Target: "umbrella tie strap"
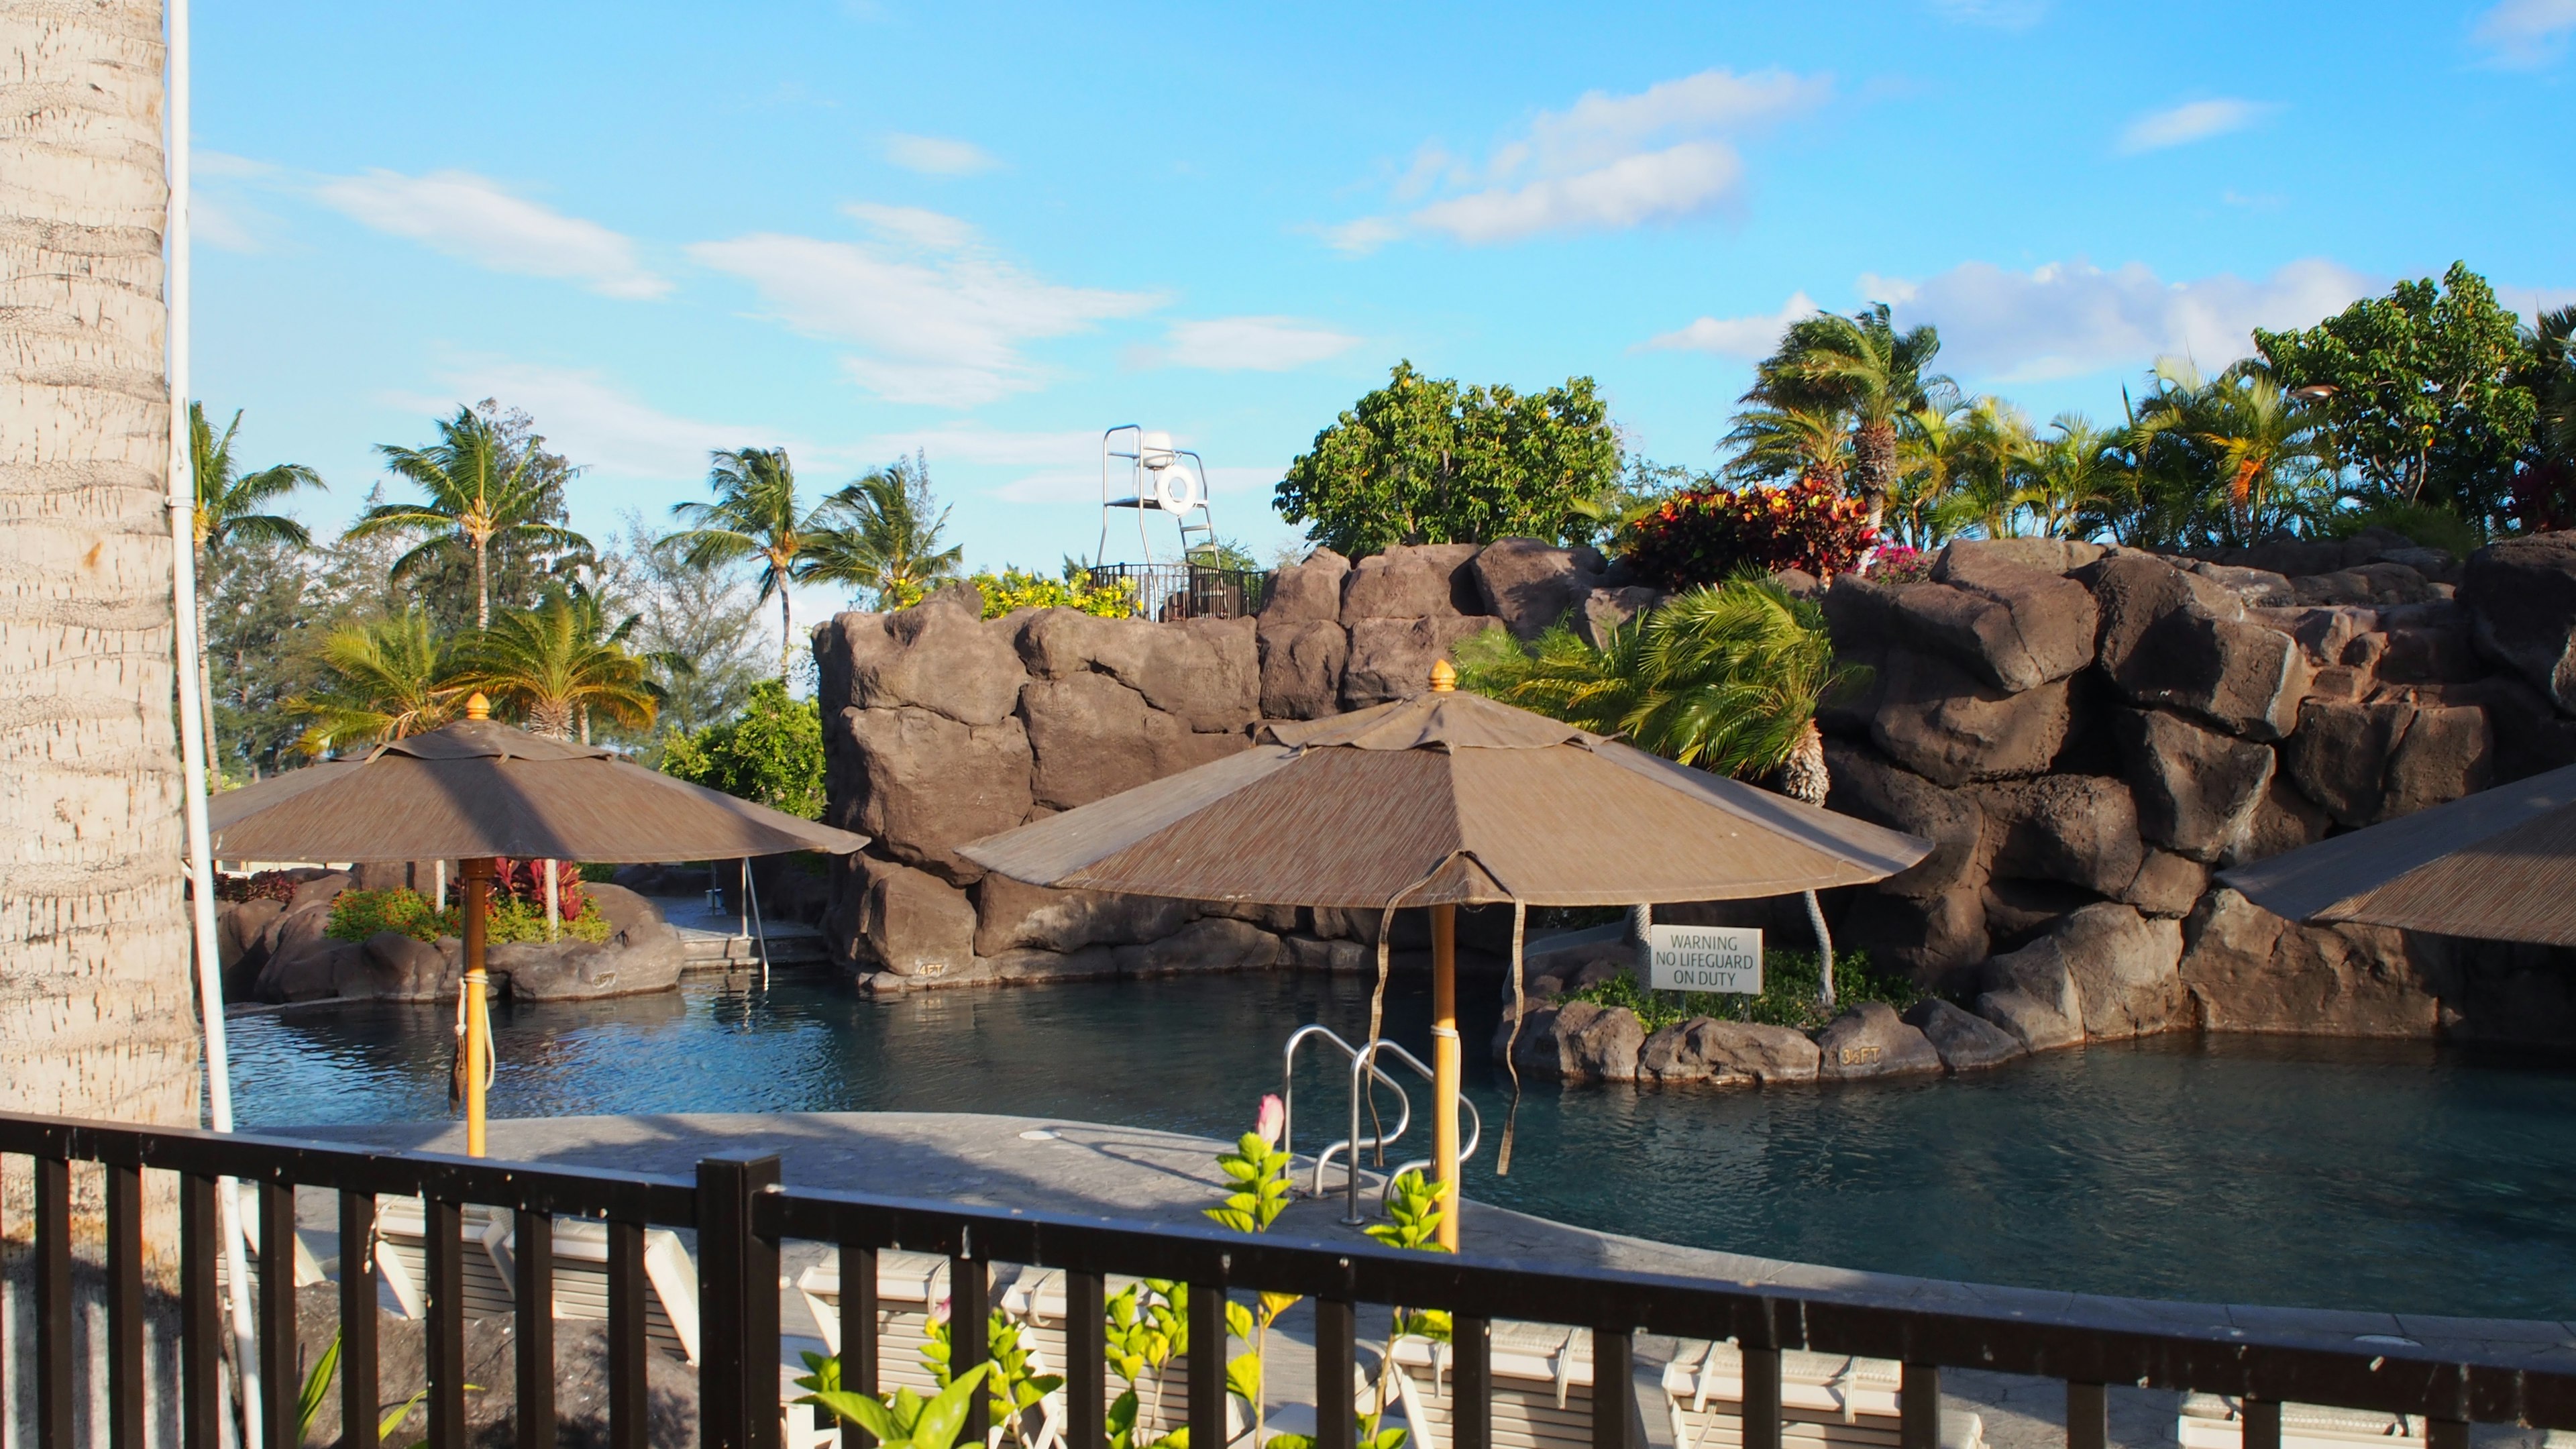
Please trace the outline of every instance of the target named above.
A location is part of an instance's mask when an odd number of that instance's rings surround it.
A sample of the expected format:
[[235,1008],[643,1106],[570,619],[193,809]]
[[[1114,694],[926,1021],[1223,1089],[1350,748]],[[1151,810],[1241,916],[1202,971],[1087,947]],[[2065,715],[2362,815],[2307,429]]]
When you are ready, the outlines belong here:
[[[1367,1099],[1371,1117],[1376,1165],[1381,1169],[1385,1166],[1383,1125],[1378,1113],[1372,1076],[1375,1070],[1375,1053],[1381,1039],[1383,1002],[1390,973],[1392,924],[1396,908],[1391,904],[1383,908],[1377,942],[1377,977],[1371,1000],[1369,1033],[1367,1047],[1369,1068],[1360,1075],[1361,1088]],[[1356,1146],[1352,1154],[1356,1161]]]
[[1435,1038],[1459,1039],[1460,1035],[1456,1028],[1438,1025],[1434,1024],[1430,1029],[1430,1034]]
[[1516,1048],[1524,1010],[1523,956],[1526,913],[1526,904],[1516,899],[1513,904],[1512,946],[1510,968],[1513,1008],[1505,1054],[1506,1067],[1512,1083],[1512,1098],[1497,1154],[1497,1176],[1508,1176],[1511,1161],[1517,1112],[1521,1096],[1521,1084],[1517,1069]]

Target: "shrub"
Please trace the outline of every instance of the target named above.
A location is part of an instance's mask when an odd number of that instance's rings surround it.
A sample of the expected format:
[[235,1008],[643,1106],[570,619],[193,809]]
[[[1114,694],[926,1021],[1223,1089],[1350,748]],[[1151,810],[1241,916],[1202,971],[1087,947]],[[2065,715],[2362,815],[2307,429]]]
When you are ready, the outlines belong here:
[[301,882],[292,871],[265,871],[246,876],[217,876],[214,889],[215,900],[226,902],[238,902],[260,899],[289,900]]
[[1860,500],[1843,497],[1821,479],[1810,478],[1785,486],[1732,489],[1712,484],[1677,491],[1637,521],[1628,534],[1626,556],[1637,572],[1665,587],[1678,590],[1719,581],[1750,568],[1766,573],[1797,567],[1824,579],[1853,568],[1875,539]]
[[792,700],[780,680],[765,680],[754,687],[742,713],[731,719],[669,740],[659,768],[677,778],[808,819],[820,819],[825,804],[821,718],[816,702]]
[[[343,940],[360,941],[388,929],[430,943],[442,936],[462,936],[463,916],[461,904],[438,908],[426,897],[406,888],[380,891],[345,890],[333,902],[325,934]],[[542,900],[533,903],[496,891],[486,912],[487,943],[543,942],[547,934]],[[561,924],[564,936],[594,943],[608,941],[613,927],[592,902],[585,902],[578,916],[567,913]]]
[[2359,507],[2337,510],[2326,517],[2326,531],[2334,537],[2348,537],[2373,527],[2403,535],[2419,545],[2442,549],[2464,559],[2484,544],[2475,525],[2446,507],[2391,498],[2366,500]]
[[1889,545],[1878,549],[1870,558],[1863,574],[1873,582],[1891,586],[1924,581],[1928,578],[1935,555],[1928,551],[1904,545]]
[[1023,608],[1069,607],[1094,616],[1114,618],[1132,617],[1138,609],[1134,585],[1123,580],[1109,587],[1091,587],[1087,575],[1079,579],[1055,578],[1007,567],[1000,573],[982,572],[971,577],[983,600],[983,618],[994,619]]
[[1867,1001],[1882,1001],[1901,1011],[1919,999],[1923,993],[1904,977],[1877,975],[1863,951],[1836,954],[1837,1008],[1828,1013],[1817,1001],[1820,978],[1819,961],[1811,951],[1775,950],[1765,952],[1764,989],[1760,995],[1647,990],[1630,973],[1607,978],[1568,994],[1567,999],[1632,1010],[1648,1033],[1700,1017],[1789,1027],[1811,1032],[1825,1027],[1837,1012]]

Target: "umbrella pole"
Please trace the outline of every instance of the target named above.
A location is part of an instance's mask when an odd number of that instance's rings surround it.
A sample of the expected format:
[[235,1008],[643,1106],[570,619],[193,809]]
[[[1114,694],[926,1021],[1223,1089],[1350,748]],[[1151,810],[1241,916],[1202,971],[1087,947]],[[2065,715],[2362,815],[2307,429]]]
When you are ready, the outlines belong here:
[[486,1085],[490,1046],[486,1031],[488,1003],[487,948],[487,914],[495,862],[490,858],[468,858],[461,863],[464,966],[463,989],[466,1024],[463,1046],[463,1064],[468,1156],[480,1157],[486,1154]]
[[1461,1048],[1456,1016],[1455,906],[1440,903],[1430,908],[1433,966],[1434,1155],[1441,1200],[1438,1240],[1443,1249],[1455,1252],[1459,1245],[1459,1104],[1461,1081]]

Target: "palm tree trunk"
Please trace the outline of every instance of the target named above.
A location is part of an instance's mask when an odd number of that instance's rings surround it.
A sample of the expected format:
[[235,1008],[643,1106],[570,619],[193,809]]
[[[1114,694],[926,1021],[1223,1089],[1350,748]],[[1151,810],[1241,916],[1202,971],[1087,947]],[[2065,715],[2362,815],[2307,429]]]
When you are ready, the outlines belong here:
[[488,630],[490,613],[487,556],[488,540],[477,536],[473,541],[478,601],[477,630]]
[[779,591],[782,625],[782,648],[780,668],[780,677],[782,684],[790,683],[794,656],[793,638],[788,588],[782,576]]
[[[0,175],[8,179],[0,231],[0,472],[12,497],[8,605],[15,624],[0,641],[0,776],[0,850],[13,865],[0,879],[0,972],[11,983],[12,1005],[0,1018],[11,1110],[195,1127],[199,1121],[198,1056],[174,702],[181,687],[174,660],[173,545],[166,504],[170,408],[165,372],[162,14],[157,0],[112,0],[80,6],[0,0]],[[99,1212],[97,1178],[74,1174],[83,1212]],[[10,1160],[9,1177],[24,1192],[26,1160]]]
[[1852,480],[1866,507],[1869,526],[1874,533],[1881,527],[1893,477],[1896,446],[1896,431],[1893,422],[1872,421],[1862,424],[1855,438]]
[[197,620],[197,635],[199,642],[199,685],[207,768],[210,778],[206,786],[210,792],[221,789],[222,771],[214,709],[215,697],[212,685],[212,650],[206,647],[208,610],[205,602],[206,576],[201,563],[198,573],[198,597],[194,602]]

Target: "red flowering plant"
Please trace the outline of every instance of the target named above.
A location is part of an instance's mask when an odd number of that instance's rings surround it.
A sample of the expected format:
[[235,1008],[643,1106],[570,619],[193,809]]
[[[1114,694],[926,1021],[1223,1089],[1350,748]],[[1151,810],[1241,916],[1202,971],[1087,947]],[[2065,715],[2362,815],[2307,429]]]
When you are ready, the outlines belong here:
[[1641,518],[1630,529],[1627,560],[1644,576],[1674,591],[1719,581],[1750,569],[1767,573],[1795,567],[1825,579],[1855,567],[1875,541],[1863,502],[1842,496],[1824,479],[1811,477],[1786,486],[1733,489],[1711,485],[1677,491]]
[[[545,878],[541,861],[498,858],[495,862],[495,892],[524,902],[542,912],[545,900]],[[558,862],[556,873],[559,915],[565,920],[575,920],[583,915],[586,898],[578,865],[570,862]]]
[[1888,545],[1878,549],[1870,556],[1864,572],[1871,581],[1891,586],[1922,581],[1928,578],[1934,555],[1924,550],[1905,545]]

